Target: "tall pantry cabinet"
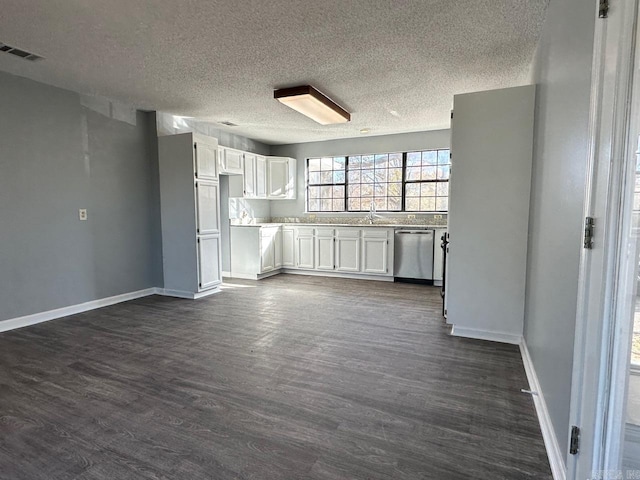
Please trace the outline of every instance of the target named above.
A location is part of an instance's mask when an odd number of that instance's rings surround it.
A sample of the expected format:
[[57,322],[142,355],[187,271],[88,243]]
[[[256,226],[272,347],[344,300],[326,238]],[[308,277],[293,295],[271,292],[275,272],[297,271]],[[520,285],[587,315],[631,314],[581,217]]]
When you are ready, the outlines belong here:
[[159,159],[164,285],[164,294],[173,296],[196,299],[217,292],[221,283],[220,204],[218,170],[218,139],[190,133],[159,137]]

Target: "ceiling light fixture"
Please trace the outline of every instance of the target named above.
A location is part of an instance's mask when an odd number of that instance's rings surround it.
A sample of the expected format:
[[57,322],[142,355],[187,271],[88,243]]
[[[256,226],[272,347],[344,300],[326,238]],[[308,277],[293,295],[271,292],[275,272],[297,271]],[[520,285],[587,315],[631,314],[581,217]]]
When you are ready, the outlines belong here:
[[368,134],[370,131],[370,129],[366,128],[362,128],[360,131],[361,134]]
[[274,98],[289,107],[310,118],[320,124],[324,125],[349,122],[351,117],[350,113],[345,110],[323,94],[310,85],[280,89],[274,91]]

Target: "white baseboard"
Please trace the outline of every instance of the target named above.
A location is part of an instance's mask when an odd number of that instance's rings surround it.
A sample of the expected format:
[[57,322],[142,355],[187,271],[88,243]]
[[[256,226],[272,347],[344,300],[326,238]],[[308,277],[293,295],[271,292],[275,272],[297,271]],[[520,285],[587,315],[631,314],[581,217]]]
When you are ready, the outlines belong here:
[[507,333],[482,330],[465,327],[461,327],[453,324],[451,334],[453,336],[492,341],[517,345],[520,345],[522,341],[522,336]]
[[159,295],[179,298],[190,299],[199,299],[220,292],[220,287],[216,287],[211,289],[195,293],[193,292],[176,290],[160,288],[157,288],[155,293]]
[[231,277],[231,272],[229,271],[222,271],[222,276],[225,277]]
[[535,392],[532,396],[540,425],[544,442],[549,460],[554,480],[566,480],[566,466],[564,462],[563,455],[554,430],[541,387],[526,344],[524,340],[519,344],[530,391]]
[[32,325],[64,317],[131,300],[155,294],[157,291],[156,287],[137,291],[73,305],[43,312],[11,319],[0,321],[0,332],[7,331]]
[[355,274],[340,272],[322,271],[283,268],[281,273],[299,275],[344,278],[360,280],[367,280],[380,281],[393,282],[394,278],[391,276],[374,275],[354,273]]

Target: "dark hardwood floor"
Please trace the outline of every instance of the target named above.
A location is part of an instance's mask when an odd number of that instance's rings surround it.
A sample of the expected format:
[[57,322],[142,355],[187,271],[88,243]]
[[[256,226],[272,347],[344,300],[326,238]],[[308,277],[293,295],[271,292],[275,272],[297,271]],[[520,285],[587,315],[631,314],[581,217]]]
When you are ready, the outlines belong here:
[[441,305],[438,290],[433,287],[342,279],[281,275],[257,282],[231,281],[221,294],[195,301],[153,296],[34,326],[0,334],[0,476],[1,480],[256,479],[509,479],[552,479],[531,397],[519,391],[528,386],[517,346],[450,337],[440,315]]

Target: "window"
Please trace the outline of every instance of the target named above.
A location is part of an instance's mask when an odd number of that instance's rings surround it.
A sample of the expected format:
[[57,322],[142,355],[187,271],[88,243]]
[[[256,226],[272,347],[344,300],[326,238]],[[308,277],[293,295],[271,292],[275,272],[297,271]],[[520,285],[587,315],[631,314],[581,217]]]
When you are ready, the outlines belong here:
[[448,197],[450,162],[449,149],[399,153],[313,158],[307,159],[307,208],[309,212],[358,212],[369,211],[373,203],[377,211],[390,212],[446,212],[448,208]]

